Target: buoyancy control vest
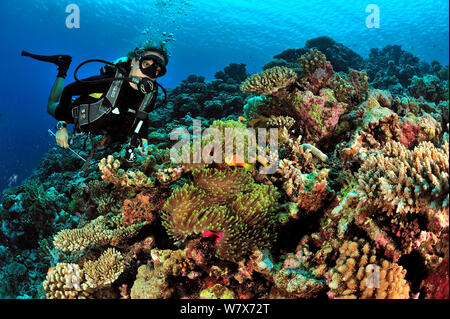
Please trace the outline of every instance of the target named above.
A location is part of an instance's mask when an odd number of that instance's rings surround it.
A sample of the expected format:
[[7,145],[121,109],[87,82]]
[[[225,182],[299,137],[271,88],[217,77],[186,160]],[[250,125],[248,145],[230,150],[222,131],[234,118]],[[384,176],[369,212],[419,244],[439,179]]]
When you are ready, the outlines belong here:
[[[72,107],[72,115],[74,119],[75,129],[78,132],[97,134],[105,134],[105,129],[112,117],[121,114],[117,104],[117,100],[124,80],[123,74],[117,68],[115,75],[116,80],[112,82],[106,94],[102,96],[99,100],[92,103],[85,103]],[[157,94],[157,86],[150,82],[151,88],[150,93],[146,93],[137,111],[128,107],[127,112],[135,114],[135,120],[132,126],[129,130],[129,133],[139,131],[154,103],[151,103],[153,99]]]

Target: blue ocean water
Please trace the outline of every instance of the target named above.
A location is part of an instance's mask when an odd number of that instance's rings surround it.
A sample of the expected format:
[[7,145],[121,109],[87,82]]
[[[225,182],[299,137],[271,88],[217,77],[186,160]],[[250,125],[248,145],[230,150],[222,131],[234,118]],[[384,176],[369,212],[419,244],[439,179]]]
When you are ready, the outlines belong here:
[[[124,55],[145,39],[144,30],[155,36],[164,32],[173,33],[175,40],[169,44],[171,58],[167,75],[159,81],[166,87],[173,87],[190,74],[204,75],[207,80],[211,80],[216,72],[233,62],[246,64],[248,73],[261,72],[261,67],[275,55],[286,49],[303,47],[306,40],[326,34],[366,58],[371,48],[381,48],[389,44],[397,44],[427,62],[437,60],[445,65],[449,63],[448,34],[449,3],[445,0],[395,1],[379,0],[375,2],[358,0],[352,1],[339,0],[335,1],[271,0],[260,1],[152,0],[117,1],[113,0],[81,0],[73,1],[51,0],[1,0],[0,5],[2,49],[0,63],[1,77],[0,98],[0,190],[18,185],[29,176],[49,147],[55,144],[54,138],[48,135],[47,130],[54,127],[55,121],[46,111],[48,95],[56,75],[56,67],[19,56],[22,50],[44,55],[69,54],[74,58],[66,80],[67,84],[73,81],[73,69],[82,61],[92,58],[100,58],[112,61]],[[380,10],[380,28],[370,28],[366,27],[366,7],[373,2]],[[66,12],[66,6],[75,4],[80,10],[80,28],[67,28],[66,20],[70,13]],[[88,65],[81,73],[85,76],[97,74],[101,65]]]

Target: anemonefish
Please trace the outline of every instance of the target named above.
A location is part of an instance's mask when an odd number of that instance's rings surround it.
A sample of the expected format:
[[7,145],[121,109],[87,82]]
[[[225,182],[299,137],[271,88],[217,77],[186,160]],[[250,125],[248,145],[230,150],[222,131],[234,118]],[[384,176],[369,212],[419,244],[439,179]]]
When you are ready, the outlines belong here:
[[225,163],[230,166],[240,166],[245,168],[246,170],[250,171],[254,168],[253,167],[251,164],[247,163],[238,155],[232,155],[225,157]]

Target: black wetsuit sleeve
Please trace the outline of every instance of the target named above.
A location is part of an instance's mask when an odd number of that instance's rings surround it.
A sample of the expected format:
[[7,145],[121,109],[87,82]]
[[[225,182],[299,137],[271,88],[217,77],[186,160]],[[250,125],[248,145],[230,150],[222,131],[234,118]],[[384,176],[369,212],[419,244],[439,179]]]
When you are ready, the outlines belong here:
[[[68,123],[74,123],[74,121],[71,113],[72,107],[72,98],[75,96],[88,95],[92,93],[97,93],[99,92],[104,93],[109,86],[111,82],[89,83],[77,82],[73,82],[68,85],[64,88],[58,105],[55,111],[55,119],[59,121],[65,121]],[[107,78],[109,76],[102,75],[97,76],[93,76],[82,80],[91,81]]]

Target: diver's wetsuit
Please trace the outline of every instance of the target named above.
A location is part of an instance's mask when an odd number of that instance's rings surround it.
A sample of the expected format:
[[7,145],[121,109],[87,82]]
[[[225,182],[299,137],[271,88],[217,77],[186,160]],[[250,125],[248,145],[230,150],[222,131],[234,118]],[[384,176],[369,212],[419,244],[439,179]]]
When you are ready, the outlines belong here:
[[[130,108],[136,110],[138,109],[143,98],[144,94],[139,91],[132,88],[127,80],[122,84],[116,105],[119,109],[120,115],[110,113],[111,117],[108,122],[109,124],[105,129],[113,140],[117,140],[122,142],[126,140],[129,131],[132,125],[136,115],[127,111]],[[96,93],[101,93],[106,94],[112,82],[90,83],[73,82],[65,87],[63,90],[60,101],[55,111],[55,119],[61,121],[73,124],[74,122],[71,111],[73,106],[75,106],[86,103],[93,103],[100,99],[89,96],[89,94]],[[116,71],[111,68],[107,68],[104,74],[90,77],[83,80],[91,81],[101,79],[114,77]],[[146,120],[139,137],[146,138],[148,123]],[[126,62],[122,62],[128,71],[127,76],[130,70],[130,59]],[[155,95],[150,103],[154,103],[157,95]],[[80,96],[73,101],[72,103],[72,96]]]

